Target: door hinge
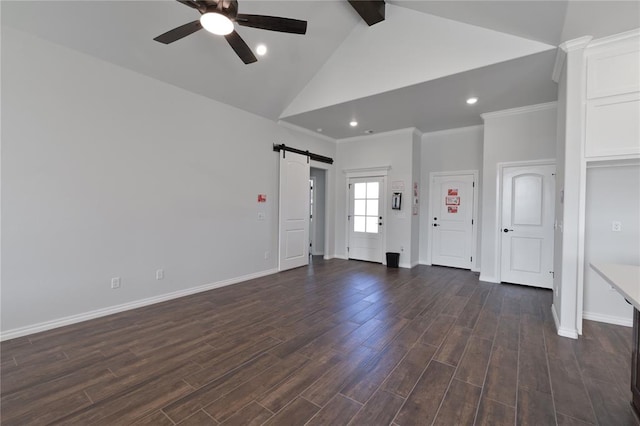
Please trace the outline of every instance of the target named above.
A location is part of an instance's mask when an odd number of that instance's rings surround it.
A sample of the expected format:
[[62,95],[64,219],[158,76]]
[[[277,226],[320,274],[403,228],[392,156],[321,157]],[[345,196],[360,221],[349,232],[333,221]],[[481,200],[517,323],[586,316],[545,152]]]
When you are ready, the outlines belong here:
[[351,251],[350,250],[349,246],[348,248],[347,246],[347,252]]
[[472,226],[474,224],[474,220],[472,218],[471,222]]
[[348,186],[349,189],[351,189],[351,185],[353,185],[349,183]]
[[472,255],[470,258],[471,263],[473,260]]
[[348,221],[350,221],[351,215],[348,215]]
[[473,188],[475,188],[475,182],[473,182],[472,185]]

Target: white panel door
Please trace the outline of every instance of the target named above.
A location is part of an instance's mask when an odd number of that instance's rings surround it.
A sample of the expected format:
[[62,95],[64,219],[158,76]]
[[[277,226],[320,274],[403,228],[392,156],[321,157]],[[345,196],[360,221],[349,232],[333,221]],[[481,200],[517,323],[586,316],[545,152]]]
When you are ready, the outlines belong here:
[[473,222],[474,188],[474,175],[460,175],[458,176],[434,176],[432,184],[431,205],[433,214],[431,224],[432,251],[431,260],[432,264],[468,269],[472,267]]
[[280,271],[307,265],[309,260],[309,189],[310,169],[307,157],[299,154],[282,151],[280,158],[280,188],[279,221],[279,267]]
[[383,178],[359,178],[349,180],[350,212],[348,219],[349,231],[349,241],[348,254],[350,259],[362,260],[381,263],[383,259],[382,226],[384,202]]
[[552,288],[553,282],[554,201],[555,185],[554,179],[555,165],[539,165],[536,166],[507,167],[503,169],[502,184],[502,216],[501,241],[502,245],[501,262],[501,281],[546,288]]

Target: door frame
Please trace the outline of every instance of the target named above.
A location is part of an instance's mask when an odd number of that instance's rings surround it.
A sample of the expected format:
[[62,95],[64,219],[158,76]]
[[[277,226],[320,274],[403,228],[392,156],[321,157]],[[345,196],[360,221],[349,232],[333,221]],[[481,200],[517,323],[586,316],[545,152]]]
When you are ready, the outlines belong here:
[[382,178],[382,200],[379,207],[383,213],[382,240],[381,244],[382,248],[382,265],[386,265],[386,257],[384,254],[386,251],[387,231],[390,215],[388,211],[390,207],[386,197],[387,189],[387,175],[392,166],[383,166],[368,168],[343,170],[346,178],[345,187],[345,207],[344,216],[346,220],[344,229],[345,233],[345,244],[344,248],[345,258],[349,260],[349,252],[348,250],[350,242],[349,240],[350,222],[347,217],[350,213],[350,201],[349,180],[353,178]]
[[[309,229],[309,255],[313,257],[313,249],[315,248],[316,232],[316,225],[317,221],[316,210],[317,210],[316,203],[316,197],[317,199],[316,190],[316,176],[310,176],[310,182],[312,182],[313,192],[310,198],[310,206]],[[310,189],[311,192],[311,186]]]
[[331,259],[329,247],[330,235],[329,219],[332,212],[332,206],[329,202],[330,198],[333,194],[330,184],[330,176],[331,165],[326,163],[318,162],[320,161],[310,160],[310,168],[321,169],[325,171],[324,176],[325,193],[324,196],[325,223],[324,240],[324,250],[323,259],[327,260]]
[[472,175],[475,183],[472,189],[473,195],[473,199],[472,218],[473,222],[472,233],[472,240],[471,255],[473,259],[471,267],[471,271],[476,272],[480,272],[479,261],[477,254],[477,247],[478,243],[477,239],[478,229],[480,225],[478,221],[478,208],[479,170],[464,170],[460,171],[429,172],[428,185],[429,191],[427,197],[428,206],[427,256],[427,265],[432,265],[432,259],[433,217],[433,204],[431,201],[431,196],[434,191],[433,181],[435,177],[444,177],[467,176]]
[[[501,276],[503,271],[501,269],[502,263],[502,213],[503,191],[503,174],[505,168],[514,167],[539,166],[548,165],[556,166],[556,159],[542,159],[540,160],[517,161],[511,162],[501,162],[497,164],[497,184],[496,210],[495,214],[496,222],[495,236],[496,240],[494,259],[494,263],[496,278],[498,283],[502,282]],[[554,279],[554,286],[555,284],[555,277]]]

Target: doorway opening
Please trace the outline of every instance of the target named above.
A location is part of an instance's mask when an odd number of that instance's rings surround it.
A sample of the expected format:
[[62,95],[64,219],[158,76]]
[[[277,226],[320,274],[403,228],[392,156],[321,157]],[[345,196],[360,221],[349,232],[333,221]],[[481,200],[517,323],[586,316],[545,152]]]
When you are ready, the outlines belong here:
[[309,256],[325,255],[326,201],[326,170],[313,167],[310,168],[309,190],[309,202],[310,206],[309,213]]

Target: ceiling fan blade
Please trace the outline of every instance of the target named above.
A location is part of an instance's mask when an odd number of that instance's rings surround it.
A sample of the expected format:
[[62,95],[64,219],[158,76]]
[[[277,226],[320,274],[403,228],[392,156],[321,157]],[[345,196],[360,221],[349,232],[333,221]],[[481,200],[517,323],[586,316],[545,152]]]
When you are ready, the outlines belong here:
[[257,61],[257,59],[249,47],[236,31],[234,31],[229,34],[225,36],[225,38],[229,44],[240,58],[245,64],[249,64]]
[[199,20],[196,20],[173,29],[153,39],[164,44],[169,44],[174,42],[187,36],[203,28]]
[[238,14],[235,20],[239,25],[256,28],[273,31],[298,34],[306,34],[307,22],[302,20],[278,17],[260,15],[242,14]]

